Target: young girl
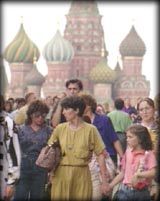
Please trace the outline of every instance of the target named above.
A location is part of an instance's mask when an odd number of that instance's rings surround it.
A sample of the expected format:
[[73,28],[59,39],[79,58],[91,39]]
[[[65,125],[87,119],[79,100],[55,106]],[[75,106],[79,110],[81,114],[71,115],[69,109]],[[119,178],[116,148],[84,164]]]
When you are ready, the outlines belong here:
[[110,190],[118,183],[122,181],[122,183],[119,191],[117,196],[119,201],[129,201],[127,200],[134,201],[150,201],[151,199],[149,191],[150,183],[151,185],[151,180],[155,177],[156,171],[156,160],[155,155],[152,150],[152,144],[150,136],[146,127],[137,124],[133,124],[127,129],[126,134],[128,147],[121,161],[121,169],[120,173],[116,176],[110,184]]

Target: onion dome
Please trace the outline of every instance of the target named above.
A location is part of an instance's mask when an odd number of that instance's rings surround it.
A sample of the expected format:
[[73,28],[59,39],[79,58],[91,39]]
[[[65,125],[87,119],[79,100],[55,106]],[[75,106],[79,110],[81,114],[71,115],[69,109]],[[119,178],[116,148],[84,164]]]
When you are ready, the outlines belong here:
[[94,82],[101,83],[112,83],[114,82],[116,78],[116,74],[108,65],[105,58],[101,58],[99,62],[91,71],[89,75],[89,79]]
[[25,79],[25,83],[28,85],[33,85],[40,86],[45,82],[45,78],[44,77],[38,70],[36,64],[36,57],[34,57],[34,63],[31,71],[26,75]]
[[128,34],[121,43],[120,46],[119,51],[120,49],[120,54],[123,56],[129,56],[142,57],[145,53],[146,50],[144,42],[142,40],[136,31],[134,26],[133,25],[129,33]]
[[89,79],[94,82],[99,83],[111,83],[115,81],[116,77],[116,73],[108,66],[107,61],[105,58],[105,47],[104,38],[102,38],[102,45],[101,54],[101,58],[99,62],[91,71],[89,75]]
[[58,29],[55,35],[45,46],[43,51],[43,55],[46,61],[49,62],[64,62],[71,61],[74,55],[74,50],[72,44],[67,40],[62,37],[59,31]]
[[27,63],[31,63],[33,62],[34,52],[35,51],[36,56],[37,60],[39,59],[40,55],[40,53],[37,46],[30,40],[25,31],[22,23],[21,22],[20,28],[17,34],[11,43],[9,44],[4,53],[4,59],[10,63],[22,63],[20,62]]

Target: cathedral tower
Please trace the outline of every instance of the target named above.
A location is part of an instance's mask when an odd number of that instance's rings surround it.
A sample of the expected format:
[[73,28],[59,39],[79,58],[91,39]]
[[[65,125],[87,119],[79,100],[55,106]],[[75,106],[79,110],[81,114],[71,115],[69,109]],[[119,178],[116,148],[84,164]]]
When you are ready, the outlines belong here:
[[[94,66],[98,63],[101,57],[101,53],[102,41],[104,37],[104,33],[103,28],[101,22],[102,17],[99,13],[98,7],[96,1],[72,1],[71,6],[69,12],[66,16],[67,21],[66,26],[64,32],[64,37],[71,42],[74,48],[75,54],[75,55],[72,62],[72,77],[75,77],[81,79],[84,85],[84,88],[88,90],[88,91],[92,91],[93,89],[93,84],[88,78],[89,73]],[[107,52],[105,48],[105,57],[107,56]],[[104,46],[105,47],[105,43]]]
[[148,82],[143,74],[142,76],[142,65],[143,57],[146,51],[146,48],[144,43],[140,36],[138,34],[134,26],[133,24],[129,32],[120,45],[119,50],[122,57],[123,71],[122,69],[121,75],[115,83],[113,88],[114,90],[114,98],[119,97],[123,98],[130,97],[132,101],[132,104],[135,105],[139,97],[145,97],[149,96],[150,89],[150,85],[149,80]]

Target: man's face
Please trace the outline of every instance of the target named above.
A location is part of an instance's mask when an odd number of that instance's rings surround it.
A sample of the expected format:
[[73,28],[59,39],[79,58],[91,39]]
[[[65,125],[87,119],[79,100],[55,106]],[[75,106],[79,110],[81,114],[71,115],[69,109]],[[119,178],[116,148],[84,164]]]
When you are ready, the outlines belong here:
[[32,94],[28,99],[28,103],[30,104],[31,103],[37,99],[35,95],[36,94]]
[[66,90],[68,96],[77,96],[81,90],[80,90],[78,85],[75,83],[70,83],[68,86],[68,88]]

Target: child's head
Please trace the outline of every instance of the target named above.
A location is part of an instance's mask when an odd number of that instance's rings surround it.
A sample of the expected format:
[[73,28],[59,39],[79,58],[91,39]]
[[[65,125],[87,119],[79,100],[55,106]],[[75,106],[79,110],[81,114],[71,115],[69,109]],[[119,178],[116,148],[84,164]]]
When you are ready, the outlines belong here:
[[139,124],[134,124],[129,127],[128,128],[126,131],[127,138],[127,142],[129,146],[134,147],[138,144],[140,145],[142,149],[147,150],[152,150],[152,143],[150,135],[147,128]]

